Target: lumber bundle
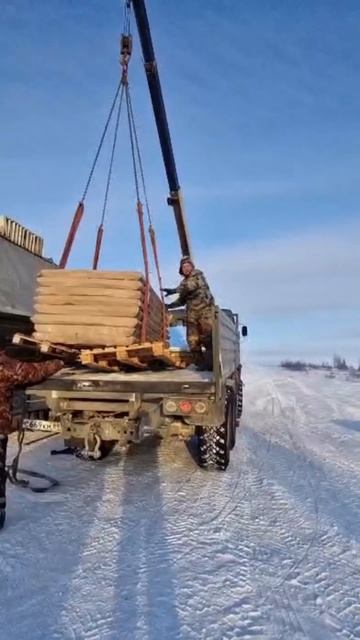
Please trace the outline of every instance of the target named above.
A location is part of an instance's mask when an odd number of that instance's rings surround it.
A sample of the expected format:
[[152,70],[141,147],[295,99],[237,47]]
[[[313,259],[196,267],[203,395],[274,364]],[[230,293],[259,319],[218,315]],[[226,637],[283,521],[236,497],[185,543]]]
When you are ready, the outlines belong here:
[[[125,346],[140,343],[144,314],[146,288],[142,273],[134,272],[69,270],[42,270],[38,277],[38,284],[34,303],[35,314],[32,319],[35,326],[34,339],[78,347]],[[168,335],[163,336],[163,305],[156,293],[150,287],[149,298],[149,307],[146,340],[150,342],[166,340]]]

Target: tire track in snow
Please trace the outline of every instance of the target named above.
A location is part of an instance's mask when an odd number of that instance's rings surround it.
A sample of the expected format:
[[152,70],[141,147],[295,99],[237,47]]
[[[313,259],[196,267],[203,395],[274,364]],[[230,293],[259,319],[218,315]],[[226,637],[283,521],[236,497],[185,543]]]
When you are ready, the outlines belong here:
[[[358,579],[346,573],[352,550],[340,532],[329,527],[321,508],[323,501],[333,500],[331,480],[326,475],[327,467],[317,467],[312,449],[310,424],[316,424],[312,405],[316,405],[317,378],[312,378],[315,394],[304,402],[301,389],[277,373],[254,371],[247,376],[245,412],[230,466],[226,474],[210,473],[197,469],[184,445],[165,444],[155,449],[141,447],[131,458],[106,461],[90,469],[76,460],[51,461],[67,480],[59,495],[64,503],[55,503],[51,514],[48,504],[31,500],[39,519],[32,521],[26,538],[30,553],[23,549],[23,531],[15,531],[21,505],[29,505],[29,497],[12,494],[8,536],[15,534],[11,546],[2,538],[2,562],[12,568],[5,576],[10,593],[4,604],[11,612],[12,592],[19,596],[23,605],[11,628],[5,619],[4,633],[12,640],[32,639],[105,640],[232,640],[239,638],[251,640],[316,640],[355,640],[360,638],[357,608]],[[315,513],[313,487],[319,507],[319,527],[316,540],[298,566],[294,568],[314,535]],[[48,596],[49,616],[56,620],[51,633],[44,615],[44,589]],[[47,449],[40,446],[24,454],[30,461]],[[281,413],[273,385],[279,392],[285,418]],[[321,405],[322,420],[333,411]],[[80,478],[77,491],[67,490]],[[295,411],[292,400],[294,394],[299,401]],[[359,552],[359,546],[353,542],[353,552]],[[30,591],[32,595],[28,603],[24,595]],[[74,545],[79,547],[79,554],[73,552]],[[26,575],[27,587],[21,585]]]
[[[319,509],[317,492],[311,479],[311,476],[315,477],[314,468],[311,455],[303,441],[300,429],[291,429],[296,423],[298,427],[304,426],[306,419],[303,412],[298,410],[298,405],[294,403],[284,410],[284,404],[280,395],[279,400],[281,408],[281,412],[284,416],[289,415],[289,421],[285,419],[284,421],[286,425],[288,434],[293,444],[295,450],[299,450],[300,453],[307,462],[306,466],[316,506],[317,522],[316,530],[318,537],[319,519]],[[346,629],[346,625],[340,616],[344,613],[344,609],[338,606],[339,612],[337,616],[333,610],[331,616],[325,606],[323,606],[323,615],[327,616],[329,622],[336,630],[343,629],[345,636],[351,638],[353,637],[350,631]],[[312,549],[314,541],[312,539],[302,557],[299,558],[297,565],[292,567],[282,579],[282,584],[285,584],[290,576],[303,565],[309,554]],[[316,546],[316,555],[317,561],[321,558],[324,566],[326,566],[327,562],[323,547],[318,544]],[[328,571],[326,589],[328,594],[335,587],[330,573]],[[353,570],[346,574],[342,573],[342,580],[347,580],[356,576],[357,572]],[[313,567],[305,567],[304,576],[309,572],[313,572]],[[298,580],[301,581],[301,573],[298,572]],[[312,583],[313,588],[317,589],[316,584]],[[291,418],[292,415],[297,417],[297,420]],[[310,394],[316,396],[315,391]],[[318,596],[316,600],[322,602]],[[324,471],[322,476],[326,478]]]

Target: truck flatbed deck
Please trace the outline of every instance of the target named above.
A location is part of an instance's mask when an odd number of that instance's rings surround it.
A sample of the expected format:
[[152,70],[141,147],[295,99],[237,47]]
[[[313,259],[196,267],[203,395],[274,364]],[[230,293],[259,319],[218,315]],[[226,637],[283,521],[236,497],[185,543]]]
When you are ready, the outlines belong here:
[[50,390],[54,392],[79,391],[95,391],[115,393],[131,393],[136,392],[148,394],[159,393],[175,393],[184,392],[189,393],[212,392],[215,384],[213,372],[199,371],[192,367],[185,369],[167,369],[160,371],[153,371],[149,370],[138,372],[105,372],[76,368],[64,369],[44,382],[31,388],[31,392]]

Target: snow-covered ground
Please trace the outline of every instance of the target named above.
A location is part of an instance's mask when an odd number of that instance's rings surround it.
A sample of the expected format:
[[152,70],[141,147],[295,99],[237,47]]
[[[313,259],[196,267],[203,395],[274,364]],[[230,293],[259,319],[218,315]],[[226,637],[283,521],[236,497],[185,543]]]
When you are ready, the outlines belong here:
[[327,379],[323,373],[292,374],[273,368],[246,370],[245,412],[231,464],[226,473],[207,473],[199,470],[182,442],[168,447],[144,446],[124,459],[114,455],[101,463],[86,463],[66,456],[50,458],[47,452],[57,444],[54,439],[25,448],[23,465],[50,473],[62,481],[60,488],[40,496],[10,487],[7,527],[0,535],[0,640],[53,640],[57,639],[116,640],[228,640],[236,638],[286,640],[360,639],[360,384],[340,379]]

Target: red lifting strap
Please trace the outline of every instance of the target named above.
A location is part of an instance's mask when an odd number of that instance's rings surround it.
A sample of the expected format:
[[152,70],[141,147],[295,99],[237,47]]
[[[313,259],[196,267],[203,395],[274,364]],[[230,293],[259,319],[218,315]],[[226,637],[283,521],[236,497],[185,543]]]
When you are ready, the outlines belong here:
[[154,259],[157,275],[160,294],[161,299],[162,303],[162,333],[163,341],[166,341],[168,324],[167,319],[167,315],[163,290],[162,280],[159,262],[157,248],[157,244],[155,231],[151,223],[149,227],[149,232],[153,253]]
[[150,298],[150,286],[149,263],[147,249],[145,229],[144,222],[144,216],[143,209],[141,201],[137,200],[137,211],[139,223],[140,231],[141,244],[143,256],[145,275],[145,296],[143,310],[143,316],[141,332],[141,342],[146,342],[148,337],[149,306]]
[[104,230],[103,224],[101,224],[98,229],[97,233],[96,242],[93,260],[93,270],[97,270],[102,242]]
[[81,200],[75,212],[72,223],[70,228],[62,255],[60,261],[60,268],[65,269],[75,238],[77,232],[82,218],[84,213],[84,204]]

